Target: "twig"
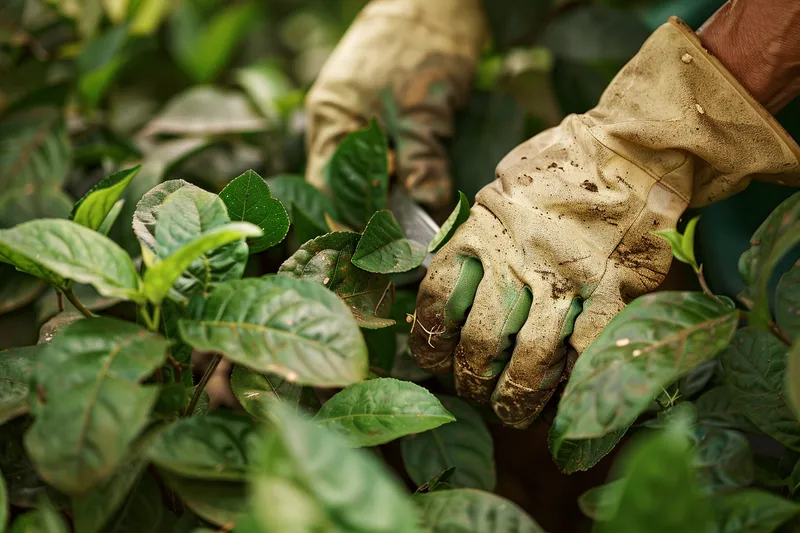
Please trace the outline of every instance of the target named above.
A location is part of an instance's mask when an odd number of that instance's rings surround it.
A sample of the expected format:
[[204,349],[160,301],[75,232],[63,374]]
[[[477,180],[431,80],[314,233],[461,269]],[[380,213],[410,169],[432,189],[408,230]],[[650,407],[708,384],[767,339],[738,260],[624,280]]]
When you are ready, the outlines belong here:
[[702,263],[696,271],[696,274],[699,282],[704,293],[709,296],[713,298],[718,302],[722,303],[722,301],[712,292],[705,279],[703,272],[703,266]]
[[773,320],[769,320],[768,323],[770,330],[779,340],[785,344],[790,347],[793,345],[792,339],[782,331],[779,327]]
[[65,311],[64,310],[63,296],[60,291],[56,291],[57,297],[58,308],[60,313]]
[[191,416],[195,409],[203,390],[204,390],[213,373],[219,364],[222,358],[222,354],[216,353],[206,369],[201,379],[196,387],[187,410],[188,416]]
[[64,296],[66,296],[67,300],[87,318],[93,318],[95,315],[87,308],[86,308],[74,294],[71,289],[67,289],[63,291]]

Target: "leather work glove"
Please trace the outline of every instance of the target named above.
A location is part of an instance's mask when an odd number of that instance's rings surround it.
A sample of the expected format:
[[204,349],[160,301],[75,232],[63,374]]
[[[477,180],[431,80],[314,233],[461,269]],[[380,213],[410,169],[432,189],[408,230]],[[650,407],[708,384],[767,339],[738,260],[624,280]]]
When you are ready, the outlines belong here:
[[701,206],[734,194],[758,177],[800,185],[800,147],[715,58],[706,52],[693,32],[682,21],[672,19],[656,31],[609,85],[596,108],[585,114],[567,116],[559,126],[542,133],[516,147],[497,165],[496,180],[479,192],[469,218],[435,257],[419,292],[411,350],[423,369],[438,373],[453,371],[457,394],[479,403],[490,404],[504,424],[524,428],[533,420],[571,369],[564,344],[567,339],[571,353],[581,353],[628,301],[659,286],[672,262],[669,244],[651,232],[674,227],[687,206]]
[[[319,188],[326,190],[324,168],[338,145],[347,134],[365,127],[373,115],[388,121],[386,114],[396,115],[396,164],[399,181],[415,200],[434,210],[448,205],[452,194],[452,185],[447,166],[447,154],[439,139],[451,136],[454,108],[466,103],[477,60],[486,34],[481,0],[373,0],[360,13],[325,64],[307,97],[306,105],[308,121],[307,143],[308,153],[307,180]],[[389,90],[392,110],[383,109],[383,92]]]

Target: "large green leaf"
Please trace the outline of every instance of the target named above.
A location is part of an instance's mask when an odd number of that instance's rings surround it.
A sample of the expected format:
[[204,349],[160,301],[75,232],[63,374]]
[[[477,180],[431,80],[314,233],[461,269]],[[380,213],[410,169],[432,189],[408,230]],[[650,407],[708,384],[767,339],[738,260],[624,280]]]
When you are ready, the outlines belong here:
[[450,467],[455,467],[455,472],[448,482],[455,487],[494,490],[496,482],[493,441],[486,424],[476,410],[464,401],[453,397],[439,395],[442,404],[457,420],[426,432],[409,437],[402,441],[401,448],[403,462],[408,475],[417,486],[421,485],[440,472]]
[[140,291],[141,282],[128,254],[114,242],[94,231],[67,220],[43,219],[24,223],[10,229],[0,231],[0,258],[15,265],[19,269],[41,278],[62,290],[67,288],[69,280],[93,285],[101,295],[139,301],[143,300]]
[[18,112],[4,118],[0,123],[0,190],[6,193],[14,189],[26,189],[31,192],[60,188],[66,178],[70,163],[70,147],[61,113],[58,109],[49,107],[39,107]]
[[256,425],[248,416],[216,412],[203,416],[196,416],[181,419],[158,433],[148,444],[146,455],[151,461],[162,469],[170,471],[183,477],[234,481],[245,480],[249,474],[251,461],[254,457],[257,443]]
[[37,394],[34,412],[36,420],[25,438],[26,448],[42,477],[59,490],[69,494],[82,494],[111,475],[127,452],[130,444],[148,422],[150,411],[157,397],[158,388],[140,386],[139,382],[159,368],[166,358],[167,341],[131,323],[108,318],[92,318],[78,321],[63,329],[42,351],[34,376]]
[[385,443],[406,435],[425,432],[455,420],[435,396],[422,387],[409,382],[388,378],[378,378],[348,386],[325,403],[317,414],[314,420],[327,427],[344,435],[358,446],[374,446]]
[[551,427],[548,437],[548,446],[556,464],[563,473],[570,474],[575,472],[588,470],[614,449],[618,442],[627,431],[628,427],[619,429],[601,437],[577,440],[565,440],[560,437],[560,424],[554,423]]
[[800,505],[761,489],[752,488],[731,492],[723,492],[714,497],[713,502],[717,512],[717,521],[709,531],[716,533],[770,533],[774,531],[782,524],[800,512]]
[[203,303],[196,320],[181,320],[179,326],[182,340],[196,349],[221,352],[235,362],[263,372],[278,374],[296,383],[324,386],[345,386],[366,378],[368,364],[366,347],[357,325],[345,306],[333,293],[313,282],[280,276],[269,276],[264,278],[239,280],[221,283]]
[[0,424],[26,413],[28,409],[29,380],[42,348],[38,345],[11,349],[4,351],[0,351]]
[[[110,519],[103,531],[105,533],[137,533],[162,531],[160,527],[166,514],[161,492],[158,482],[150,473],[145,472],[142,476],[137,479],[132,491],[128,495],[118,513]],[[84,533],[79,530],[75,533]]]
[[323,285],[338,295],[348,306],[361,327],[372,329],[394,325],[394,320],[387,318],[391,309],[393,299],[391,282],[387,276],[362,270],[353,265],[351,261],[359,241],[359,234],[351,232],[334,232],[316,238],[306,243],[281,265],[279,274],[301,279],[307,279]]
[[746,433],[759,434],[760,430],[735,406],[725,386],[719,386],[709,390],[698,398],[695,403],[698,423],[706,425],[738,430]]
[[236,364],[231,374],[230,384],[233,392],[245,411],[257,419],[265,420],[270,407],[276,400],[281,400],[302,412],[306,410],[314,412],[319,409],[320,403],[312,388],[306,387],[290,382],[278,375],[260,373]]
[[[346,439],[302,418],[282,403],[277,403],[270,413],[274,430],[266,436],[261,457],[262,462],[254,482],[253,512],[264,533],[285,533],[285,524],[305,520],[309,527],[303,531],[345,531],[355,533],[411,533],[417,531],[417,514],[410,500],[399,483],[372,454],[360,450],[350,449]],[[291,505],[273,505],[273,501],[265,499],[277,492],[290,492],[295,502]]]
[[498,495],[473,489],[454,489],[434,492],[415,496],[415,501],[421,509],[423,522],[430,533],[545,533],[543,529],[522,509],[512,502]]
[[360,228],[366,225],[373,213],[386,207],[388,190],[387,141],[376,120],[372,119],[368,128],[350,134],[341,142],[325,170],[327,182],[331,190],[338,214],[342,221],[354,228]]
[[578,505],[583,514],[595,521],[608,521],[616,514],[625,484],[625,479],[619,479],[606,484],[594,487],[583,493],[578,500]]
[[582,439],[595,438],[629,426],[662,390],[690,370],[714,356],[728,345],[738,323],[739,312],[727,304],[701,293],[660,292],[638,298],[614,318],[601,334],[578,359],[560,402],[555,423],[560,429],[560,439]]
[[783,389],[786,377],[787,357],[787,347],[770,333],[754,327],[746,327],[737,332],[729,347],[720,357],[726,387],[735,406],[743,413],[763,432],[790,448],[800,451],[800,422],[791,407]]
[[740,296],[744,301],[752,303],[753,311],[750,318],[752,324],[765,327],[770,318],[767,287],[774,268],[783,256],[800,242],[800,193],[795,193],[779,205],[759,227],[751,238],[751,248],[744,252],[739,259],[739,273],[747,286]]
[[0,470],[4,473],[8,496],[8,500],[11,505],[22,508],[36,507],[46,497],[60,501],[64,499],[61,495],[42,480],[24,449],[23,438],[32,422],[31,417],[20,417],[5,424],[0,431]]
[[229,527],[233,526],[246,511],[248,502],[248,486],[244,483],[238,482],[188,478],[184,478],[171,473],[162,471],[161,476],[172,490],[176,492],[186,506],[203,519],[218,525]]
[[102,179],[89,190],[73,207],[70,218],[77,223],[94,230],[98,230],[130,182],[140,170],[141,166],[137,166],[132,168],[121,170]]
[[[265,179],[274,198],[280,199],[284,206],[296,205],[299,211],[309,219],[319,231],[318,235],[328,232],[324,219],[325,213],[332,217],[336,214],[335,209],[331,200],[302,177],[294,175],[280,175]],[[298,224],[294,214],[290,212],[293,224]]]
[[72,199],[59,189],[49,188],[41,190],[29,187],[14,188],[0,192],[0,229],[9,228],[30,220],[41,218],[67,218],[73,204]]
[[386,209],[373,214],[359,241],[355,252],[352,257],[353,263],[361,269],[371,272],[387,274],[405,272],[417,267],[421,264],[427,253],[426,247],[418,242],[405,238],[401,228],[392,213]]
[[442,225],[434,237],[428,245],[427,252],[436,252],[449,241],[454,234],[456,230],[469,216],[470,208],[469,201],[463,192],[459,191],[459,200],[455,208]]
[[777,324],[781,330],[796,342],[800,337],[800,260],[786,273],[781,278],[776,289],[776,294],[775,311]]
[[753,458],[747,438],[741,432],[725,429],[712,427],[697,429],[697,436],[699,440],[695,457],[693,463],[702,482],[704,490],[711,493],[721,490],[741,487],[749,485],[754,480],[754,467]]
[[[189,258],[187,245],[212,244],[203,237],[213,230],[225,227],[230,221],[224,202],[216,196],[182,180],[170,180],[153,188],[139,200],[133,220],[134,233],[145,248],[154,254],[156,260],[166,261],[168,257],[177,258],[176,253],[183,250],[182,259]],[[243,239],[236,239],[232,243],[211,249],[202,256],[194,259],[180,275],[169,294],[171,298],[185,304],[193,294],[207,294],[215,284],[228,280],[241,278],[248,255],[248,249]],[[174,265],[168,269],[173,273],[181,265]],[[215,240],[222,235],[215,235]]]
[[249,170],[233,180],[221,191],[219,196],[225,204],[231,220],[251,222],[263,230],[263,235],[259,237],[248,240],[249,253],[256,253],[276,245],[284,239],[289,229],[289,219],[288,214],[282,203],[271,196],[269,187],[256,172]]

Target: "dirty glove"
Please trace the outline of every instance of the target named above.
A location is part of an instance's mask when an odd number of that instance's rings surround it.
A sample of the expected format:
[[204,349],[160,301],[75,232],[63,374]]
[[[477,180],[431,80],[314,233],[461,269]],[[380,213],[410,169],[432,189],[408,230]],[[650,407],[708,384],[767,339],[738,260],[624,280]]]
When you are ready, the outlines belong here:
[[[454,108],[466,101],[478,56],[486,34],[481,0],[373,0],[361,12],[326,63],[307,97],[308,134],[307,141],[308,155],[307,180],[325,190],[324,168],[338,145],[347,134],[365,127],[372,116],[377,116],[396,129],[396,162],[398,179],[417,201],[433,209],[449,205],[452,188],[447,166],[447,155],[439,139],[451,136]],[[384,91],[391,95],[391,109],[386,109],[382,100]]]
[[490,404],[501,420],[508,425],[525,428],[537,415],[569,369],[564,342],[580,354],[628,301],[659,286],[672,262],[668,243],[651,232],[674,227],[686,207],[706,204],[742,190],[751,178],[767,176],[798,184],[800,149],[775,121],[702,46],[690,29],[675,18],[657,30],[609,85],[596,108],[583,115],[570,115],[557,127],[544,132],[515,148],[497,165],[496,180],[479,192],[469,218],[435,257],[419,292],[411,349],[422,368],[435,372],[453,371],[457,393],[476,402]]

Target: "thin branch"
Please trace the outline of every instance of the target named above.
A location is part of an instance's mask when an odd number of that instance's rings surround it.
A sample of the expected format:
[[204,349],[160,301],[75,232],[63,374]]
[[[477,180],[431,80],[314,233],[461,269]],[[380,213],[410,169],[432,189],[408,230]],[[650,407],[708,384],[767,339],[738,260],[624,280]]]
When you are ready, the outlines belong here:
[[779,327],[773,320],[769,320],[768,323],[770,330],[779,340],[785,344],[790,347],[793,345],[792,339],[782,331]]
[[60,291],[56,291],[57,297],[58,308],[60,313],[64,312],[65,308],[64,309],[63,297],[62,293]]
[[71,304],[87,318],[93,318],[95,315],[87,308],[80,301],[70,288],[63,291],[64,295]]
[[721,303],[721,300],[712,292],[705,279],[703,272],[703,265],[700,265],[698,269],[695,271],[699,282],[702,289],[705,294],[712,297],[717,301]]
[[191,416],[195,409],[201,395],[211,377],[222,359],[222,355],[217,352],[207,367],[201,379],[196,387],[187,410],[188,416]]

